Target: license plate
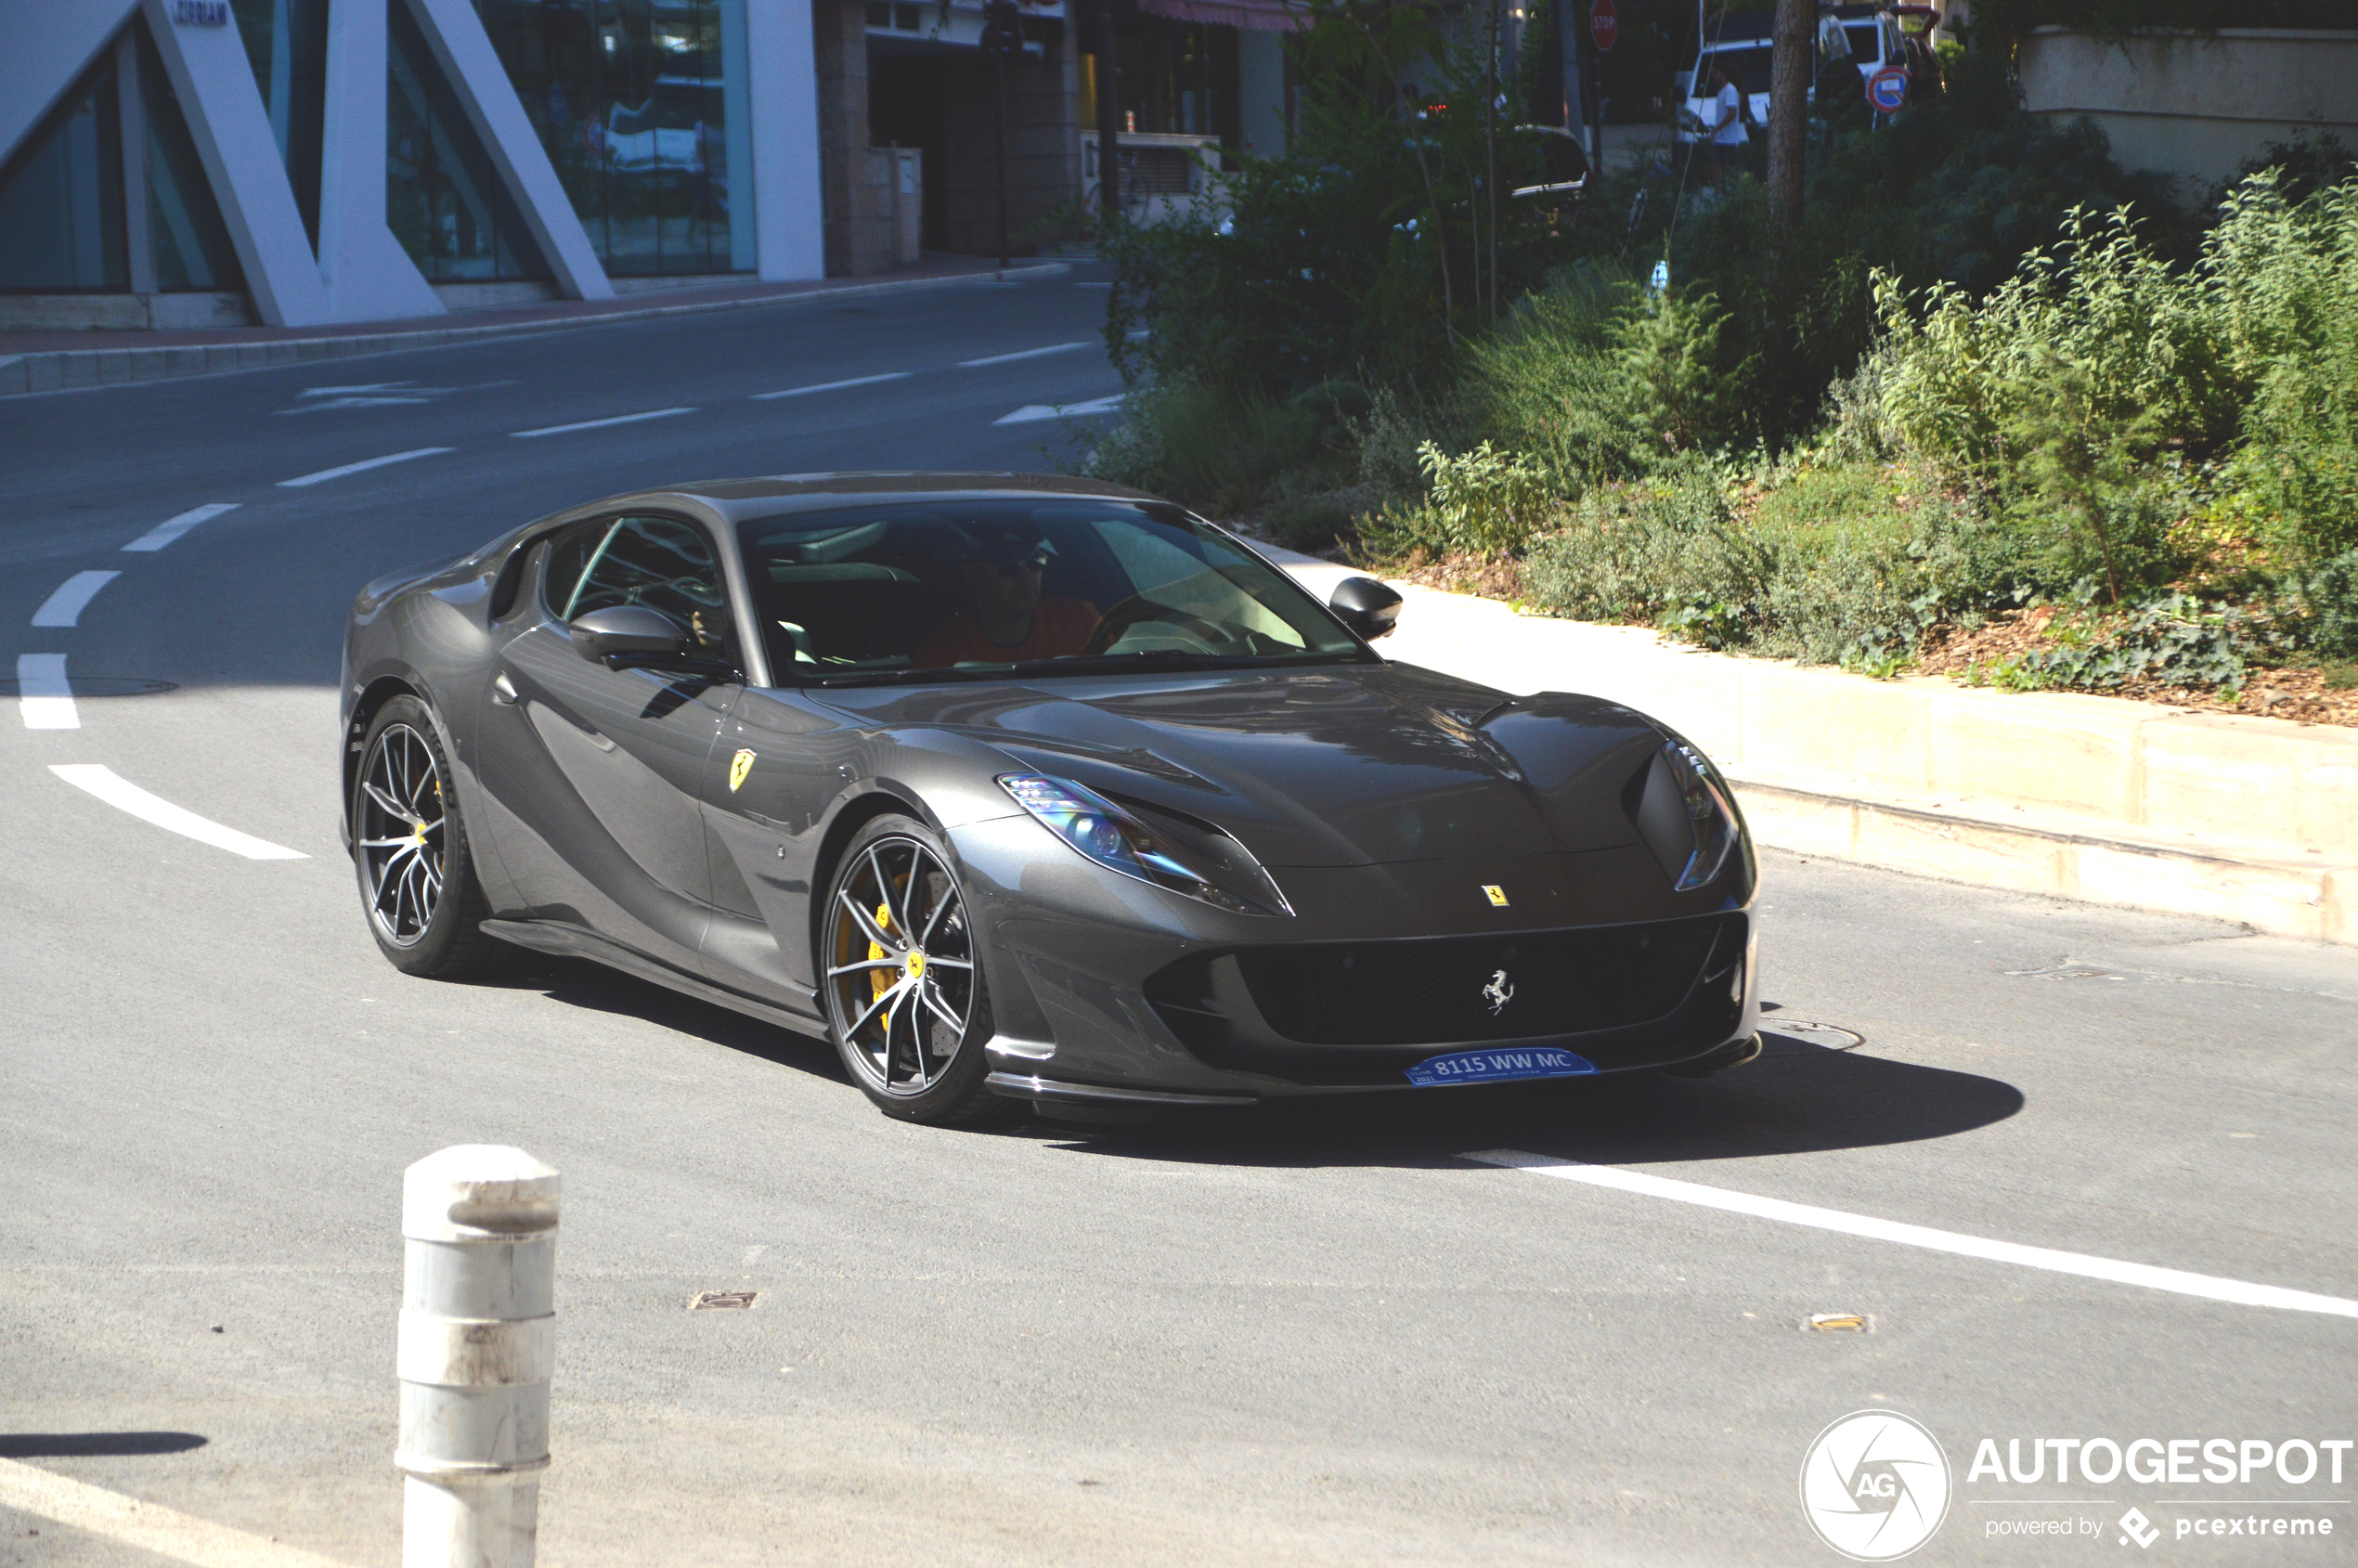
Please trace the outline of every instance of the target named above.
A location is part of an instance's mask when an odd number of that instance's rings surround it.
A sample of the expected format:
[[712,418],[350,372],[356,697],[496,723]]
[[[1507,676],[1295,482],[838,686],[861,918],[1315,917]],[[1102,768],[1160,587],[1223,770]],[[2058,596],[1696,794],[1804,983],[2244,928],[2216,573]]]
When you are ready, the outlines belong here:
[[1414,1085],[1425,1086],[1596,1074],[1598,1069],[1588,1059],[1559,1048],[1510,1048],[1456,1052],[1432,1057],[1408,1069],[1406,1075]]

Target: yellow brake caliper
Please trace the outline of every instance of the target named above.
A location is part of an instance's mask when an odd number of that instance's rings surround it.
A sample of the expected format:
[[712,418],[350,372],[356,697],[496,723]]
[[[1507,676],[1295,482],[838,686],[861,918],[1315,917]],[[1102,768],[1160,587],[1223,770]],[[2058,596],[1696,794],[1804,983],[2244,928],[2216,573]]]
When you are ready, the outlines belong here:
[[[896,977],[885,968],[869,970],[873,1000],[881,997],[895,982]],[[875,916],[879,931],[892,934],[893,927],[888,903],[881,903],[876,908]],[[887,955],[881,944],[872,940],[869,943],[867,956],[870,961],[881,960]]]

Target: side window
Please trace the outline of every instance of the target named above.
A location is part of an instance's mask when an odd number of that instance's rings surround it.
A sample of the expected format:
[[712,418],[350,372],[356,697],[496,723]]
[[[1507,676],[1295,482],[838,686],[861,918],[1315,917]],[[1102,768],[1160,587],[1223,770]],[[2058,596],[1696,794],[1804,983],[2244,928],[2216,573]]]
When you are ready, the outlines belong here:
[[[661,517],[623,517],[591,548],[564,611],[564,619],[614,605],[641,604],[662,611],[686,628],[709,657],[733,656],[732,627],[723,578],[708,540],[698,527]],[[559,566],[553,555],[549,576],[553,584]]]
[[574,613],[572,603],[589,564],[614,525],[609,520],[573,525],[539,547],[547,554],[542,581],[543,603],[550,616],[560,621],[569,620]]

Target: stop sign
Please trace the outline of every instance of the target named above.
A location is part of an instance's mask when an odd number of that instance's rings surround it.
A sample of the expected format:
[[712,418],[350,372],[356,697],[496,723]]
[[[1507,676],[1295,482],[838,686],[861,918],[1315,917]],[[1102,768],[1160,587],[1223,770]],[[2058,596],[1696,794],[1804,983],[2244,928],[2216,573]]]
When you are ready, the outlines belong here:
[[1614,0],[1594,0],[1589,18],[1592,39],[1599,52],[1611,52],[1616,40],[1618,29],[1617,12]]

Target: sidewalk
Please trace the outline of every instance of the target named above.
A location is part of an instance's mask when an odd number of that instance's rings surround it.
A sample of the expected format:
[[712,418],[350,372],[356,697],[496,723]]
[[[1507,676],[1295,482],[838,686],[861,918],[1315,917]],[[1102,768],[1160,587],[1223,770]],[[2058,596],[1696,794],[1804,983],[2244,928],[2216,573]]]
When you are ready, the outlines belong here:
[[[2284,935],[2358,944],[2358,730],[2069,693],[2003,693],[1931,676],[1883,681],[1830,668],[1709,653],[1643,629],[1524,616],[1504,603],[1395,582],[1407,602],[1385,655],[1515,692],[1573,690],[1625,702],[1678,729],[1727,771],[1761,844],[1983,886],[2229,920]],[[1350,569],[1287,551],[1271,552],[1323,599]]]
[[204,375],[587,326],[940,287],[1026,281],[1066,275],[1071,267],[1064,262],[1022,262],[1002,272],[989,260],[937,255],[885,277],[772,283],[739,281],[627,295],[604,301],[548,301],[398,321],[283,329],[247,327],[142,331],[45,330],[0,331],[0,397],[183,376]]

